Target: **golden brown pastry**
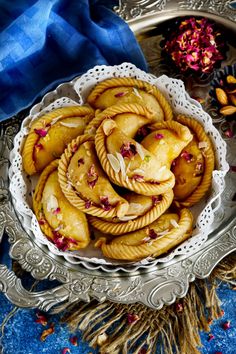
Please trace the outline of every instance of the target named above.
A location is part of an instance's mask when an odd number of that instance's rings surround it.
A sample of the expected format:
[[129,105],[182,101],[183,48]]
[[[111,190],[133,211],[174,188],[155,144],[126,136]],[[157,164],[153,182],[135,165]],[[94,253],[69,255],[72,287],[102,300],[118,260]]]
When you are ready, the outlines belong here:
[[114,105],[95,115],[95,118],[91,121],[90,121],[85,130],[85,134],[95,134],[97,129],[103,120],[107,118],[110,118],[114,120],[119,128],[129,137],[133,138],[141,127],[154,121],[153,114],[144,106],[139,104],[133,103],[122,104]]
[[179,157],[175,159],[172,165],[172,170],[176,178],[176,183],[174,189],[175,200],[181,205],[185,207],[189,207],[200,201],[208,191],[211,185],[213,171],[215,163],[215,157],[210,138],[208,137],[200,123],[194,119],[183,115],[178,115],[176,120],[190,128],[190,129],[194,135],[194,139],[183,149]]
[[89,222],[97,229],[105,233],[115,235],[120,235],[129,232],[137,230],[151,223],[159,217],[168,209],[172,202],[173,198],[173,192],[171,189],[162,195],[154,196],[150,197],[142,195],[138,195],[134,193],[132,193],[123,197],[129,202],[129,208],[126,215],[120,218],[114,218],[111,220],[105,220],[95,217],[89,217]]
[[175,214],[164,214],[158,219],[148,226],[140,230],[133,232],[114,238],[110,242],[104,237],[102,237],[97,241],[95,246],[101,248],[104,256],[112,259],[136,261],[145,258],[149,256],[156,257],[168,251],[188,238],[191,234],[193,223],[193,219],[190,210],[186,209],[182,209],[179,215]]
[[114,121],[110,119],[105,119],[98,128],[95,138],[96,151],[101,164],[104,170],[107,174],[112,182],[120,186],[122,186],[139,194],[150,195],[156,195],[164,193],[173,187],[175,181],[172,172],[164,166],[162,168],[159,163],[158,158],[151,153],[134,140],[128,137],[119,129]]
[[156,121],[169,120],[173,118],[172,110],[170,105],[166,99],[156,86],[150,84],[144,81],[132,78],[111,78],[113,79],[108,79],[101,82],[96,86],[88,96],[87,101],[92,107],[104,110],[109,107],[116,104],[133,103],[139,103],[145,105],[149,111],[153,112]]
[[106,218],[117,216],[122,217],[127,211],[129,206],[127,201],[116,193],[111,184],[108,178],[101,167],[95,151],[94,138],[92,135],[84,135],[76,138],[69,144],[61,157],[58,168],[59,182],[63,192],[72,205],[88,214]]
[[44,170],[41,174],[36,187],[33,197],[33,208],[41,229],[44,234],[61,250],[78,250],[87,246],[90,241],[90,235],[87,220],[85,214],[71,205],[65,197],[61,190],[58,180],[58,175],[57,170],[58,164],[58,160],[53,160]]
[[174,159],[178,157],[185,146],[192,140],[193,136],[190,131],[189,128],[173,120],[171,121],[155,123],[149,127],[153,131],[143,139],[141,143],[147,150],[151,152],[158,157],[159,162],[161,166],[165,166],[170,169],[171,164]]
[[74,138],[83,133],[86,125],[94,116],[94,111],[92,108],[85,106],[71,106],[57,109],[45,114],[32,123],[29,133],[25,141],[22,153],[23,163],[23,168],[27,174],[32,175],[43,170],[49,163],[60,156],[68,143]]

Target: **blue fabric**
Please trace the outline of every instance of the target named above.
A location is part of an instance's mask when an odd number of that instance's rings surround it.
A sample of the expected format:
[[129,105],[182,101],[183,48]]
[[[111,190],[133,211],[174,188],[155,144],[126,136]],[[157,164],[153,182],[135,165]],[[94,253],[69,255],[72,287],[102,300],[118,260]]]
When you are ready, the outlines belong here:
[[0,5],[0,120],[7,118],[33,103],[36,97],[40,97],[49,90],[55,87],[60,83],[83,73],[95,65],[107,64],[112,65],[119,64],[125,61],[131,62],[143,70],[147,69],[145,60],[132,32],[124,21],[111,10],[112,6],[118,1],[108,0],[19,0],[15,1],[1,0]]

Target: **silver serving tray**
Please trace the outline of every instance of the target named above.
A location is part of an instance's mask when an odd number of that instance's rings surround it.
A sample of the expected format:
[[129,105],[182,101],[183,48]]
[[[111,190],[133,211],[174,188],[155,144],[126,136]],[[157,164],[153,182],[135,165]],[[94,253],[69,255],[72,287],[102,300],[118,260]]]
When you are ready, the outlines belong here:
[[[65,261],[65,259],[51,254],[46,247],[40,246],[25,232],[11,202],[8,177],[9,157],[15,135],[19,129],[24,113],[0,124],[0,244],[4,231],[8,236],[11,245],[10,252],[10,257],[18,261],[22,268],[30,273],[36,280],[57,280],[61,284],[51,289],[38,292],[30,292],[23,287],[21,279],[5,266],[0,264],[0,289],[12,303],[20,307],[31,308],[38,308],[47,311],[53,307],[54,313],[79,300],[90,302],[94,298],[100,301],[108,300],[125,304],[139,302],[151,308],[159,309],[165,304],[171,304],[178,298],[186,295],[190,282],[198,278],[204,278],[208,276],[220,260],[230,253],[236,250],[236,203],[231,200],[236,191],[236,183],[235,174],[231,173],[227,175],[227,186],[224,192],[222,204],[216,215],[215,226],[203,248],[194,255],[177,257],[167,263],[154,266],[147,269],[142,269],[131,272],[114,271],[106,272],[98,269],[92,270],[87,269],[81,265],[73,265]],[[138,0],[128,1],[120,0],[120,5],[114,10],[128,22],[131,28],[139,38],[152,72],[157,75],[162,70],[152,41],[155,35],[156,25],[175,17],[190,15],[197,15],[209,17],[220,23],[231,31],[236,33],[236,12],[231,5],[230,1],[184,1]],[[235,139],[231,139],[229,146],[229,160],[235,155]],[[234,47],[231,59],[235,59]]]

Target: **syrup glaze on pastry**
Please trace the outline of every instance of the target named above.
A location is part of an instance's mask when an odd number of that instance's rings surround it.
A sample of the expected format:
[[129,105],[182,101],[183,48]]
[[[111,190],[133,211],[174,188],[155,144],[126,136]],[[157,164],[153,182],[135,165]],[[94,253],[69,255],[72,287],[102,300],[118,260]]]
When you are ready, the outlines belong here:
[[71,142],[66,149],[60,160],[58,169],[59,173],[59,181],[63,192],[73,206],[89,214],[106,218],[115,216],[122,217],[127,211],[129,206],[127,201],[123,198],[119,196],[113,188],[108,178],[101,167],[95,152],[94,143],[94,137],[90,135],[84,135],[78,137]]
[[121,260],[127,260],[134,261],[142,259],[146,257],[155,257],[166,252],[188,238],[192,230],[193,220],[191,212],[187,209],[182,209],[179,214],[164,214],[158,219],[148,226],[142,229],[114,238],[110,242],[104,237],[102,237],[97,241],[95,246],[101,248],[102,251],[105,257]]
[[45,168],[38,181],[33,198],[33,208],[41,228],[44,234],[55,243],[58,248],[64,250],[78,250],[87,246],[90,241],[90,235],[87,220],[85,214],[71,205],[62,192],[58,180],[57,165],[58,167],[58,160],[55,160]]
[[122,130],[127,136],[133,138],[136,134],[139,129],[145,125],[150,123],[155,122],[156,117],[144,106],[140,104],[130,103],[124,104],[118,104],[110,107],[101,112],[95,114],[95,118],[91,121],[90,121],[85,130],[85,134],[95,134],[97,129],[104,119],[111,118],[116,122],[118,128]]
[[179,205],[186,207],[192,206],[201,200],[210,189],[212,178],[212,174],[215,164],[215,157],[211,141],[205,132],[201,124],[194,119],[183,115],[177,115],[176,120],[182,124],[186,125],[194,135],[194,139],[185,147],[178,158],[174,162],[172,165],[172,171],[176,174],[177,182],[174,188],[174,195],[176,192],[175,198]]
[[166,99],[160,91],[155,86],[143,81],[131,78],[111,78],[113,79],[108,79],[101,82],[95,87],[89,95],[87,99],[88,103],[94,108],[105,109],[109,107],[118,103],[122,104],[127,103],[139,103],[144,105],[156,116],[158,121],[169,120],[173,118],[172,110],[170,105]]
[[[158,160],[155,155],[154,155],[134,140],[128,137],[119,129],[114,121],[110,119],[105,119],[99,127],[95,136],[96,151],[101,164],[104,170],[107,174],[112,182],[120,186],[122,186],[139,194],[150,195],[154,195],[161,194],[170,189],[173,188],[175,180],[171,171],[164,166],[161,167]],[[115,159],[119,160],[120,168],[113,163]]]
[[93,118],[94,114],[93,109],[85,106],[73,106],[69,107],[65,107],[57,109],[42,116],[35,121],[30,128],[30,131],[25,141],[22,153],[23,163],[23,167],[27,174],[32,175],[43,170],[49,163],[60,156],[68,143],[74,138],[82,134],[88,122]]

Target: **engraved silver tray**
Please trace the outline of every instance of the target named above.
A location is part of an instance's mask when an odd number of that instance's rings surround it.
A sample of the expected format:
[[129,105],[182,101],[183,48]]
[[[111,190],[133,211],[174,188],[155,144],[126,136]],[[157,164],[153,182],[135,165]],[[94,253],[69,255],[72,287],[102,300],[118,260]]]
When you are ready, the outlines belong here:
[[[67,262],[61,257],[51,254],[46,247],[40,246],[26,233],[12,205],[8,185],[9,153],[12,147],[14,137],[20,127],[20,123],[24,117],[24,112],[0,124],[0,247],[4,231],[7,235],[10,243],[10,257],[16,261],[37,280],[57,280],[60,284],[52,288],[38,292],[31,292],[25,289],[20,278],[4,265],[0,264],[0,289],[12,303],[20,307],[31,308],[38,308],[47,311],[53,307],[54,312],[59,311],[74,302],[82,300],[88,302],[95,298],[100,301],[110,300],[114,302],[129,303],[139,302],[151,308],[159,309],[165,304],[171,304],[178,298],[186,295],[190,282],[198,278],[204,278],[208,276],[220,260],[230,253],[236,250],[236,203],[232,200],[236,191],[236,174],[231,172],[227,175],[226,188],[223,194],[222,204],[216,215],[213,229],[202,249],[192,256],[179,256],[167,263],[154,266],[150,268],[131,272],[105,272],[101,270],[89,270],[80,265],[73,265]],[[114,9],[120,16],[127,20],[131,28],[138,37],[149,64],[150,71],[157,76],[167,70],[161,63],[158,57],[160,35],[157,30],[158,25],[165,21],[179,16],[196,15],[205,16],[213,19],[235,34],[236,30],[236,9],[232,6],[233,1],[206,0],[202,1],[133,0],[128,1],[120,0],[119,6]],[[235,138],[228,142],[228,158],[236,165],[234,158],[236,150]],[[193,84],[186,88],[192,94],[198,90],[209,90],[209,81],[201,87]],[[236,59],[235,48],[231,48],[230,64]],[[211,110],[209,99],[203,107],[207,110]],[[214,117],[214,110],[210,112]]]

